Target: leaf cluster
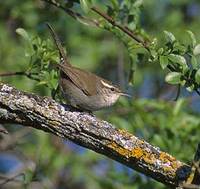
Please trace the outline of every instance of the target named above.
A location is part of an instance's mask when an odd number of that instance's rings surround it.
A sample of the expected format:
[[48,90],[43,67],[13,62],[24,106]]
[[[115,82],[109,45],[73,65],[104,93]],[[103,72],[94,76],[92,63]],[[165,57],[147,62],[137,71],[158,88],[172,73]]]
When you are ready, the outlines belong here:
[[51,90],[55,90],[57,86],[57,82],[58,76],[55,67],[52,65],[54,64],[58,61],[58,57],[56,51],[53,49],[52,44],[49,40],[42,40],[39,36],[35,37],[29,36],[29,35],[25,29],[19,28],[15,31],[25,40],[26,47],[25,54],[26,58],[27,56],[30,60],[26,70],[26,73],[31,76],[31,79],[36,80],[38,81],[37,85],[42,85],[46,86]]

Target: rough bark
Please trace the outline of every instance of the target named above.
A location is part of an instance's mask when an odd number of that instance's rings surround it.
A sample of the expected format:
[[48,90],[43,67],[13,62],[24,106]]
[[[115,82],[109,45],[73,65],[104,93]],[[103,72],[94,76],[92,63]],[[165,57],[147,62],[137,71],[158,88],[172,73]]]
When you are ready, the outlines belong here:
[[171,186],[177,186],[190,175],[191,170],[190,166],[178,160],[167,153],[162,151],[157,147],[155,147],[150,144],[123,130],[117,129],[111,124],[85,112],[78,112],[69,107],[64,107],[48,97],[42,97],[32,94],[20,91],[6,84],[0,83],[0,123],[16,123],[42,130],[70,140],[75,143],[90,149],[98,153],[102,154],[146,175],[151,177],[158,181]]

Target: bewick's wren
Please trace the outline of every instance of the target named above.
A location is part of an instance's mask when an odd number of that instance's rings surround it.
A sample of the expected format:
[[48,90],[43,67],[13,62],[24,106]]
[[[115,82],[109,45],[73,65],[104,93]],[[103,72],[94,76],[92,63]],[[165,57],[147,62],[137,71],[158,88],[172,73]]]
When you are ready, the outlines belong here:
[[58,37],[51,26],[47,24],[50,30],[55,43],[59,51],[60,55],[60,59],[61,63],[56,65],[61,69],[60,74],[59,84],[63,95],[69,101],[71,106],[77,107],[84,110],[91,111],[95,111],[113,105],[118,99],[121,95],[126,96],[130,96],[122,92],[118,87],[114,86],[111,82],[104,79],[90,72],[75,67],[70,64],[65,53],[60,41]]

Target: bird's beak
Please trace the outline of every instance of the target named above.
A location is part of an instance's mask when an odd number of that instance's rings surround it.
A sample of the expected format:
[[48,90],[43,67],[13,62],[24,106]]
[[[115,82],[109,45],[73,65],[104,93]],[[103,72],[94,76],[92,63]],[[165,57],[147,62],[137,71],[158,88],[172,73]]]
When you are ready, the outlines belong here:
[[122,96],[130,97],[131,99],[132,96],[126,93],[123,93],[123,92],[119,94]]

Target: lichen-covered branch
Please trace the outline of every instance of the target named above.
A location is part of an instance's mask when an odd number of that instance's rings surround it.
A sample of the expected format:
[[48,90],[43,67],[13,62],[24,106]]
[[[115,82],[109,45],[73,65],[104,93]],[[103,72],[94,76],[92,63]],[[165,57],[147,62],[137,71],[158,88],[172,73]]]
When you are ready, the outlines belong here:
[[165,184],[173,186],[177,186],[190,175],[191,167],[168,154],[155,147],[131,134],[116,128],[108,122],[101,120],[88,113],[76,111],[68,107],[62,106],[50,98],[48,97],[42,97],[32,94],[20,91],[6,84],[0,83],[0,123],[16,123],[42,130],[70,140],[76,143],[113,159],[129,167],[155,179],[156,180]]

